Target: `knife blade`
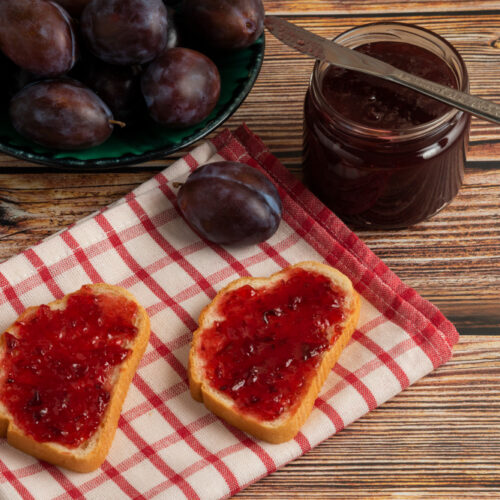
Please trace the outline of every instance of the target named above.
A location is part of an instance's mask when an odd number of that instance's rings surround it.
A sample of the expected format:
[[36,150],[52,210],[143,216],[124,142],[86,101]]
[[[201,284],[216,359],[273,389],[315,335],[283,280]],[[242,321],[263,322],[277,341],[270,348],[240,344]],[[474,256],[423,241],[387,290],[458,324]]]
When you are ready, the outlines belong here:
[[500,124],[500,105],[492,102],[428,80],[413,75],[375,58],[346,47],[317,35],[277,16],[265,15],[265,25],[272,34],[287,45],[305,54],[347,69],[358,71],[385,79],[404,86],[496,124]]

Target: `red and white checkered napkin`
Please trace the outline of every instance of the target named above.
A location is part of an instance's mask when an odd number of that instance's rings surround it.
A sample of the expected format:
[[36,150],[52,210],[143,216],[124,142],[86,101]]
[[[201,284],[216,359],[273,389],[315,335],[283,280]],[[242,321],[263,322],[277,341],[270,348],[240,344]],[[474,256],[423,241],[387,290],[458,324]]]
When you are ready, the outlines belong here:
[[[6,328],[26,306],[48,302],[80,287],[84,283],[102,281],[127,287],[149,311],[152,327],[151,340],[126,399],[113,445],[104,466],[90,474],[73,473],[38,461],[10,447],[5,440],[0,440],[0,498],[75,498],[81,496],[98,500],[124,497],[214,499],[229,496],[300,455],[388,399],[450,358],[452,345],[459,339],[455,329],[434,306],[405,285],[346,227],[298,182],[244,125],[233,134],[225,130],[212,142],[207,142],[109,208],[85,220],[0,265],[0,330]],[[224,285],[243,275],[265,276],[291,264],[310,259],[327,262],[347,274],[363,297],[359,327],[325,384],[308,421],[295,439],[279,446],[257,441],[223,422],[190,397],[186,377],[189,343],[200,311]],[[175,207],[176,182],[181,182],[200,164],[220,159],[240,160],[267,171],[280,190],[285,215],[277,233],[264,244],[235,250],[205,243],[188,228]]]

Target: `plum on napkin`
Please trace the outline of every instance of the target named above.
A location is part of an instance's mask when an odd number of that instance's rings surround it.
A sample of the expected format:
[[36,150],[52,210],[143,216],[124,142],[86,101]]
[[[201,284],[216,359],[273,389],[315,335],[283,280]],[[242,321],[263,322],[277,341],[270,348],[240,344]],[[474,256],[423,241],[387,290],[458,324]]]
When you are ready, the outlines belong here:
[[[382,403],[448,360],[459,335],[451,323],[432,305],[403,283],[372,253],[362,241],[292,176],[249,129],[242,125],[234,134],[227,130],[203,144],[110,207],[49,238],[0,265],[0,327],[2,331],[27,307],[56,299],[86,283],[103,281],[128,288],[146,308],[151,318],[151,340],[128,394],[113,445],[104,466],[90,474],[72,473],[38,461],[10,447],[5,440],[0,440],[0,498],[72,498],[83,495],[94,499],[128,497],[183,499],[216,499],[228,497],[300,455]],[[201,309],[230,281],[246,275],[264,276],[302,260],[318,260],[336,267],[350,278],[362,298],[361,316],[356,332],[326,382],[308,421],[293,441],[278,445],[259,442],[218,419],[189,395],[186,372],[190,339]],[[269,240],[256,246],[234,249],[203,242],[181,218],[175,204],[177,186],[200,164],[223,159],[241,161],[264,170],[278,187],[285,211],[278,231]]]

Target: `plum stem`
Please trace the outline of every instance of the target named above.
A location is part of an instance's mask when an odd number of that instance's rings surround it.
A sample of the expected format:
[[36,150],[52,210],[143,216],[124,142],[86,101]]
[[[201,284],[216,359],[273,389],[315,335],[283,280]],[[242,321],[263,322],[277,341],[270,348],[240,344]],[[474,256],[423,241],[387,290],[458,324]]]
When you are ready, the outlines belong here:
[[126,127],[126,123],[122,121],[112,119],[108,122],[114,125],[116,125],[122,128]]

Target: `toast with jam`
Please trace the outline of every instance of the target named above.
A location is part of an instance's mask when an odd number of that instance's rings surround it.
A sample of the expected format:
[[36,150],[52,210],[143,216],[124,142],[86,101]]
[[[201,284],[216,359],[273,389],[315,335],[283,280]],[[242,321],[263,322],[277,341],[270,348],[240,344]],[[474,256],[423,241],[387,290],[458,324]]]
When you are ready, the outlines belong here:
[[258,438],[273,443],[279,443],[292,439],[307,419],[322,386],[354,331],[359,317],[360,299],[350,280],[336,269],[320,263],[310,261],[296,264],[266,278],[240,278],[222,289],[200,315],[198,328],[194,333],[190,351],[188,372],[191,393],[193,398],[204,403],[208,409],[229,423]]
[[115,434],[122,405],[131,381],[147,345],[150,333],[150,322],[146,312],[130,292],[120,287],[101,283],[84,286],[79,290],[49,304],[28,308],[0,337],[0,437],[5,437],[11,445],[37,458],[75,471],[86,472],[96,469],[105,460]]

